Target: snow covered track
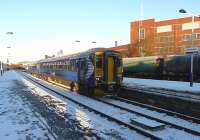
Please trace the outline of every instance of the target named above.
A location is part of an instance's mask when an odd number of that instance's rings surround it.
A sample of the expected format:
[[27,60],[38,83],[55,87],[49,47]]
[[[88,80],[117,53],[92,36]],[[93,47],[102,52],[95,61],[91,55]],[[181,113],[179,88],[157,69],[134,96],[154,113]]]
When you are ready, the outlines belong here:
[[[148,79],[126,78],[124,78],[124,82],[121,91],[118,95],[121,97],[132,100],[142,103],[148,104],[154,106],[182,114],[184,114],[188,116],[193,116],[193,118],[197,118],[200,119],[200,91],[199,84],[194,84],[194,87],[189,87],[189,84],[185,82],[169,81],[165,81]],[[200,123],[198,120],[196,122]],[[183,89],[179,88],[183,87]],[[185,89],[188,88],[188,90]],[[187,119],[186,116],[185,119]],[[174,90],[176,89],[177,91]],[[192,117],[191,118],[193,121]]]
[[87,105],[80,102],[78,102],[78,101],[68,97],[61,93],[55,90],[44,85],[28,76],[23,74],[24,78],[25,77],[32,82],[41,86],[61,96],[68,99],[69,100],[85,108],[89,109],[89,111],[92,111],[98,114],[99,114],[104,117],[108,118],[108,119],[117,123],[120,125],[123,125],[131,129],[135,130],[145,136],[149,137],[149,138],[157,140],[161,140],[162,139],[157,136],[152,134],[144,129],[141,129],[141,128],[125,122],[115,118],[102,112]]
[[[84,96],[72,94],[67,94],[65,89],[61,88],[32,77],[31,76],[26,74],[26,79],[27,77],[30,81],[35,83],[35,84],[45,88],[57,94],[58,94],[64,98],[66,98],[71,101],[81,106],[86,108],[91,111],[101,115],[101,116],[105,117],[114,122],[127,127],[142,134],[143,135],[148,137],[152,139],[199,139],[199,137],[196,132],[185,132],[186,128],[182,130],[177,129],[171,125],[172,126],[167,126],[170,124],[163,124],[157,121],[153,120],[153,118],[149,119],[147,116],[145,119],[145,115],[141,115],[141,113],[137,113],[135,112],[130,113],[130,111],[126,111],[126,109],[120,109],[95,100],[89,98]],[[149,127],[154,127],[157,129],[152,129]],[[144,126],[141,125],[143,124]]]
[[199,95],[196,93],[192,93],[184,92],[169,90],[165,89],[151,88],[137,86],[133,86],[129,87],[124,86],[125,89],[132,90],[136,90],[140,92],[150,93],[151,94],[162,95],[168,97],[178,98],[183,100],[195,102],[200,102],[200,95]]
[[[123,99],[115,97],[112,97],[108,99],[104,98],[98,99],[100,98],[94,98],[97,100],[109,105],[119,108],[123,110],[125,110],[129,112],[134,113],[139,115],[156,121],[162,123],[166,125],[170,125],[172,127],[179,129],[179,130],[183,130],[189,133],[193,133],[192,134],[200,136],[200,126],[199,124],[199,129],[195,130],[197,129],[188,128],[187,126],[183,126],[176,124],[176,122],[172,123],[174,122],[167,121],[162,118],[155,117],[144,113],[144,112],[142,113],[138,111],[136,111],[133,109],[131,109],[125,106],[121,106],[120,104],[125,101],[125,103],[127,102]],[[174,117],[176,117],[177,113],[173,112]],[[187,119],[191,119],[191,117],[187,117]],[[131,104],[127,104],[128,107]],[[179,116],[182,116],[182,114],[179,114]],[[198,119],[194,118],[192,118],[196,120]],[[119,102],[117,101],[118,99],[119,101]],[[128,102],[131,103],[131,101]],[[158,110],[158,109],[159,108],[155,109]],[[161,110],[160,108],[159,112]],[[169,111],[164,111],[167,112]],[[185,114],[184,116],[186,117]],[[115,99],[112,99],[113,98]]]
[[110,97],[110,98],[121,101],[122,102],[123,102],[134,105],[139,106],[143,108],[146,108],[150,110],[155,110],[155,111],[167,114],[171,116],[175,116],[180,118],[183,119],[194,122],[195,123],[200,124],[200,119],[198,118],[197,118],[183,114],[175,112],[161,108],[153,106],[147,104],[141,103],[134,101],[133,101],[119,97]]
[[200,102],[200,84],[196,83],[195,82],[193,87],[190,87],[188,82],[173,81],[159,80],[148,79],[130,78],[124,78],[124,80],[123,84],[124,88],[136,90],[146,92],[153,94],[160,94],[164,96],[179,98],[183,100],[196,102]]

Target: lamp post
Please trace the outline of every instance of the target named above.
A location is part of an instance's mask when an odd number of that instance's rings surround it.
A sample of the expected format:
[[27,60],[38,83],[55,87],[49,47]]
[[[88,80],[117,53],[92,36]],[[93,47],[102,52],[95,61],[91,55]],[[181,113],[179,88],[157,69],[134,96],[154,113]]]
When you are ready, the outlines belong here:
[[81,41],[77,40],[74,42],[78,43]]
[[[0,67],[0,71],[3,72],[3,68],[4,70],[3,65],[3,61],[0,61],[1,62]],[[11,32],[6,32],[5,35],[13,35],[15,33]],[[7,47],[8,49],[12,47]],[[7,60],[8,62],[8,57]]]
[[3,63],[4,62],[0,61],[0,73],[2,77],[3,71]]
[[[95,41],[90,42],[93,44],[94,44],[98,43]],[[95,48],[95,44],[94,47],[92,44],[92,48]]]
[[9,60],[10,56],[9,49],[11,49],[11,47],[9,46],[7,46],[8,51],[7,62],[7,66],[9,66],[9,62],[11,62]]
[[6,35],[13,35],[15,33],[11,32],[6,32]]
[[[184,9],[180,9],[179,12],[180,13],[184,14],[188,14],[188,15],[192,16],[192,28],[191,41],[192,48],[194,44],[194,35],[195,37],[194,31],[194,27],[195,17],[200,17],[190,12],[188,12]],[[194,86],[193,85],[193,61],[194,53],[191,53],[191,62],[190,77],[190,87]]]
[[[78,40],[75,40],[76,43],[80,43],[82,41]],[[98,43],[95,41],[90,42],[93,44],[94,44]]]

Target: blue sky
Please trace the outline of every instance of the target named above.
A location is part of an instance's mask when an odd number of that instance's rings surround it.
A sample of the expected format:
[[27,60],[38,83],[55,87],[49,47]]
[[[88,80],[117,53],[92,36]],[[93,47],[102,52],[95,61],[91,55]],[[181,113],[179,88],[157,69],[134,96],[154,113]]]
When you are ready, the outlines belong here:
[[[8,45],[13,47],[10,49],[11,59],[13,62],[25,60],[37,60],[42,58],[46,54],[56,54],[57,51],[61,49],[67,54],[72,53],[94,47],[109,47],[114,45],[114,41],[117,40],[121,44],[129,43],[129,29],[131,21],[141,19],[140,8],[140,4],[143,3],[143,19],[154,18],[160,20],[183,17],[184,15],[177,13],[177,9],[184,8],[190,10],[197,14],[200,13],[199,6],[200,8],[200,2],[197,0],[142,0],[0,0],[0,49],[1,47],[0,56],[5,58],[7,56],[8,50],[5,49]],[[4,33],[8,31],[14,31],[14,36],[5,36]],[[80,40],[80,43],[75,43],[74,40]],[[96,44],[92,44],[91,41],[96,41]]]

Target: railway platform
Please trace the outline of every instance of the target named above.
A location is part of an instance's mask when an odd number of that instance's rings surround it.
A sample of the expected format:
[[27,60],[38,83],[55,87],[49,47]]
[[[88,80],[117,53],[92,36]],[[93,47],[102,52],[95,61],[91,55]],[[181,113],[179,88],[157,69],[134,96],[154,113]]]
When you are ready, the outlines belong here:
[[0,78],[0,138],[5,140],[30,139],[54,139],[54,135],[48,131],[48,127],[41,116],[33,112],[33,109],[28,102],[24,95],[28,93],[27,88],[27,87],[21,85],[21,77],[16,73],[12,71],[8,71],[10,72],[4,72],[4,73]]
[[[104,117],[73,102],[57,95],[51,91],[36,84],[26,79],[20,72],[14,71],[6,71],[3,76],[0,77],[0,139],[11,140],[9,139],[16,140],[20,139],[23,140],[31,139],[54,140],[75,140],[79,139],[83,140],[112,139],[124,139],[128,140],[137,139],[149,139],[149,137],[139,133],[123,126],[117,124]],[[63,93],[69,95],[75,95],[81,102],[84,98],[86,103],[89,103],[91,99],[78,95],[65,89],[66,90],[62,90]],[[50,87],[60,92],[60,91],[52,85]],[[47,85],[46,81],[42,85]],[[101,110],[103,109],[101,106]]]
[[[107,97],[97,98],[93,98],[80,95],[69,91],[59,86],[42,80],[34,77],[26,73],[22,73],[23,77],[35,85],[42,88],[47,89],[58,96],[60,96],[67,100],[76,104],[84,108],[85,109],[84,113],[91,119],[90,113],[89,112],[93,112],[101,116],[101,118],[107,118],[105,119],[113,122],[113,123],[117,124],[122,128],[118,132],[120,136],[124,135],[126,128],[128,128],[133,131],[130,133],[125,132],[126,136],[128,135],[129,137],[124,139],[141,139],[140,135],[142,135],[144,140],[146,136],[151,139],[198,139],[200,135],[199,128],[199,120],[194,118],[190,117],[186,119],[175,115],[177,114],[172,114],[168,115],[168,113],[158,110],[147,107],[131,102],[127,102],[118,98]],[[105,121],[101,119],[100,124],[108,125],[110,126],[109,122],[105,122]],[[95,127],[94,124],[89,126],[99,130],[100,125],[97,127]],[[122,138],[116,137],[113,139],[120,139]],[[89,124],[94,121],[91,120]],[[112,133],[108,131],[107,134]],[[86,109],[89,111],[88,113]],[[143,110],[146,109],[146,111]]]
[[[124,78],[123,83],[123,87],[121,92],[120,95],[121,96],[134,100],[152,105],[159,107],[160,107],[174,111],[198,117],[200,117],[199,107],[200,103],[200,83],[194,83],[193,87],[190,87],[189,82],[172,81],[162,80],[143,79],[135,78]],[[123,93],[127,93],[124,96]]]

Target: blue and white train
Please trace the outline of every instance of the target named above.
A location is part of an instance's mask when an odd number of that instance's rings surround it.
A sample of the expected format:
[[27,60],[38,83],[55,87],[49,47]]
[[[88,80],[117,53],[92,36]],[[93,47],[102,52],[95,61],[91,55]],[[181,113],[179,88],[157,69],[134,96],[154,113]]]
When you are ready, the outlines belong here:
[[96,95],[101,95],[108,92],[115,93],[119,90],[122,83],[122,75],[123,71],[122,60],[120,53],[115,51],[110,50],[103,48],[94,48],[96,49],[91,49],[85,52],[65,56],[61,57],[57,57],[45,59],[38,61],[35,66],[32,66],[30,70],[31,74],[39,78],[52,82],[57,83],[70,87],[71,90],[76,90],[81,93],[91,96],[95,94]]

